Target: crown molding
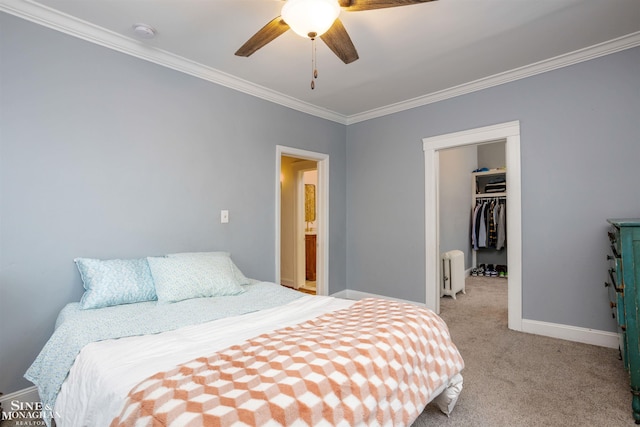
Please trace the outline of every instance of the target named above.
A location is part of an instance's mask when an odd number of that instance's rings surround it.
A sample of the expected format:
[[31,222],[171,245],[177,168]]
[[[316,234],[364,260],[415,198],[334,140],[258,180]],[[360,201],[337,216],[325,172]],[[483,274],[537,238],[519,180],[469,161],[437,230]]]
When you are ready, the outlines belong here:
[[211,82],[308,114],[342,124],[348,125],[380,117],[448,99],[546,72],[638,46],[640,45],[640,31],[622,37],[532,64],[404,101],[352,115],[343,115],[253,83],[160,49],[143,44],[133,39],[103,28],[30,0],[0,0],[0,11],[5,12],[35,23],[89,42],[157,64]]
[[640,32],[635,32],[612,40],[575,51],[504,72],[429,94],[350,116],[347,117],[347,125],[356,123],[448,99],[492,87],[579,63],[624,50],[640,46]]
[[143,44],[133,39],[82,20],[30,0],[0,0],[0,10],[32,22],[92,43],[154,63],[208,81],[308,114],[346,125],[346,116],[337,113],[314,105],[242,79],[171,53],[164,50]]

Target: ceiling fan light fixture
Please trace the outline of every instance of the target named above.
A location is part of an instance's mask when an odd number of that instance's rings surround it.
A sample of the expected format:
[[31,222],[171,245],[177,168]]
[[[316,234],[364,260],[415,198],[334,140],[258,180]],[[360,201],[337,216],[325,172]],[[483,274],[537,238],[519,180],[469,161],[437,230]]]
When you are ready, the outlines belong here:
[[333,24],[340,12],[340,6],[337,0],[287,0],[281,11],[281,17],[291,29],[302,37],[313,38],[324,34]]

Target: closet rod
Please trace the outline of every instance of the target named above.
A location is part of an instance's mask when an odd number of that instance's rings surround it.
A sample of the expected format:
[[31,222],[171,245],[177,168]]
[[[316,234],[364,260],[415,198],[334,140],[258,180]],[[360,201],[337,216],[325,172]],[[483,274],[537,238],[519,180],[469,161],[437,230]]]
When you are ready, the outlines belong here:
[[506,196],[476,196],[476,200],[483,199],[502,199],[506,200]]

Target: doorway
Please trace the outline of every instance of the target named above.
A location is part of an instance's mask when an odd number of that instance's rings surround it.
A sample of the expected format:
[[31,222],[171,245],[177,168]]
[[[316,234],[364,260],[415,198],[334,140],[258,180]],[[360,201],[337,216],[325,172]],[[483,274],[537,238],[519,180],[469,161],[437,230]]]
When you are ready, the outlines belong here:
[[507,234],[510,240],[507,250],[507,257],[509,261],[508,302],[508,325],[511,330],[522,331],[522,250],[520,144],[520,130],[518,121],[501,124],[423,139],[423,147],[425,158],[425,284],[426,293],[425,306],[439,313],[440,294],[439,284],[440,272],[440,248],[439,190],[439,160],[440,150],[479,144],[500,140],[505,140],[507,195],[509,202],[507,206]]
[[328,155],[311,152],[278,145],[276,160],[277,179],[276,194],[276,283],[310,294],[328,295]]
[[[505,231],[507,198],[505,189],[507,184],[505,178],[506,164],[505,140],[469,145],[439,150],[438,202],[439,232],[439,244],[438,251],[441,255],[452,251],[464,260],[454,262],[455,270],[450,272],[446,262],[444,276],[451,280],[449,287],[454,288],[442,293],[453,297],[453,293],[478,284],[483,290],[489,283],[494,290],[502,289],[504,293],[504,306],[505,324],[507,317],[507,299],[508,267],[507,250],[508,244]],[[459,304],[446,304],[448,311],[457,308]]]

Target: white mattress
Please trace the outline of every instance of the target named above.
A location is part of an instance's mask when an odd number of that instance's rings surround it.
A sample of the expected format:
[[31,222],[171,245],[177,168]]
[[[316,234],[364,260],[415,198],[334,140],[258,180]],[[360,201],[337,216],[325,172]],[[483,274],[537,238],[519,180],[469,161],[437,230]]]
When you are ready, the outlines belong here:
[[149,376],[202,356],[216,352],[255,336],[312,319],[324,313],[349,307],[355,302],[329,297],[305,296],[283,306],[187,327],[154,335],[138,336],[95,342],[87,345],[82,349],[61,388],[55,404],[55,419],[57,427],[83,427],[108,426],[114,417],[118,416],[131,389]]

